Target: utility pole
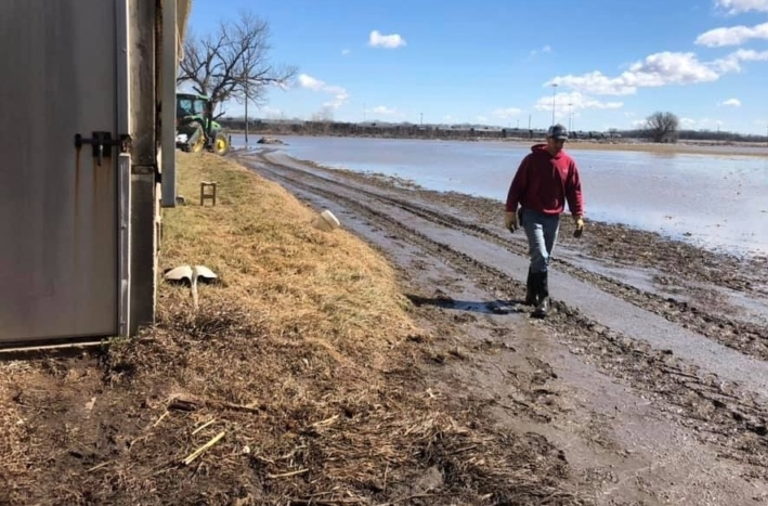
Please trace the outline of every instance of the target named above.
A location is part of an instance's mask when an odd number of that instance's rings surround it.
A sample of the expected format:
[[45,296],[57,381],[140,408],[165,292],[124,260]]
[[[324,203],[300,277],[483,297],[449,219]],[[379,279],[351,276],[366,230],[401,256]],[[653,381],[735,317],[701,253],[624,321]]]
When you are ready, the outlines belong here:
[[366,105],[367,104],[363,103],[363,123],[365,123],[366,119]]
[[568,107],[569,105],[569,122],[568,127],[569,133],[572,129],[572,118],[573,114],[572,107],[572,102],[569,102]]
[[244,131],[245,138],[245,143],[246,149],[248,146],[248,136],[249,132],[248,121],[248,105],[249,99],[248,86],[248,82],[246,79],[245,88],[245,133]]
[[553,83],[552,86],[553,91],[552,94],[552,123],[550,124],[554,125],[555,123],[556,100],[556,89],[558,85],[557,83]]
[[424,112],[420,113],[420,126],[423,126],[423,113]]

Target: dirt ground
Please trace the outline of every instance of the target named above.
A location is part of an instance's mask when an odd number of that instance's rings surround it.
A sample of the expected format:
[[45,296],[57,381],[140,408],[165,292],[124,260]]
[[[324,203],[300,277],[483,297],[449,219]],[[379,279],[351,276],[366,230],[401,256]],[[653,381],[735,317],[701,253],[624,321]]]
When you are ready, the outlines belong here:
[[200,308],[194,308],[189,286],[161,282],[158,287],[157,322],[134,340],[113,340],[104,347],[79,351],[0,354],[0,504],[230,504],[583,504],[587,501],[567,481],[567,467],[561,451],[539,433],[514,431],[496,425],[487,414],[494,408],[481,398],[445,395],[438,388],[432,366],[461,361],[467,352],[445,340],[441,329],[416,323],[415,303],[409,300],[396,273],[380,254],[348,231],[321,232],[312,224],[318,215],[279,186],[226,159],[204,154],[179,155],[180,192],[193,196],[200,180],[217,180],[219,187],[217,206],[202,206],[192,201],[163,213],[163,241],[159,258],[161,271],[183,263],[207,265],[220,275],[218,283],[199,285]]
[[[616,225],[590,223],[582,240],[573,239],[570,220],[564,219],[550,283],[556,311],[546,320],[532,319],[522,302],[527,261],[525,238],[502,229],[500,203],[459,194],[430,192],[393,178],[329,170],[268,151],[235,156],[255,173],[284,187],[314,210],[331,209],[345,230],[325,235],[304,224],[311,215],[258,184],[252,190],[233,192],[234,182],[222,173],[195,173],[195,179],[219,179],[222,202],[216,210],[187,207],[185,220],[217,213],[217,233],[206,243],[192,242],[191,221],[180,221],[170,233],[174,246],[164,251],[163,268],[172,266],[196,243],[202,259],[217,253],[216,271],[230,274],[222,284],[204,288],[205,308],[192,315],[185,287],[161,287],[158,324],[137,341],[70,355],[2,358],[0,372],[0,504],[344,504],[653,505],[657,504],[768,505],[768,258],[735,258]],[[389,270],[344,232],[361,237],[391,263],[397,284],[388,285]],[[189,466],[178,461],[222,433],[227,434]],[[318,287],[324,283],[339,288],[331,294]],[[260,204],[237,207],[241,197]]]
[[487,414],[495,424],[520,433],[537,434],[560,451],[567,468],[566,485],[584,500],[598,504],[768,504],[768,435],[764,388],[768,350],[768,269],[767,258],[740,258],[708,252],[680,242],[617,225],[590,223],[583,240],[572,239],[570,220],[563,220],[554,271],[558,274],[551,288],[558,312],[546,321],[532,320],[523,304],[526,245],[521,234],[511,235],[501,228],[499,203],[459,194],[430,192],[392,178],[325,169],[268,152],[243,159],[260,174],[278,182],[317,209],[328,208],[349,228],[376,246],[396,265],[418,316],[441,336],[429,377],[434,392],[452,402],[482,403],[493,408]]

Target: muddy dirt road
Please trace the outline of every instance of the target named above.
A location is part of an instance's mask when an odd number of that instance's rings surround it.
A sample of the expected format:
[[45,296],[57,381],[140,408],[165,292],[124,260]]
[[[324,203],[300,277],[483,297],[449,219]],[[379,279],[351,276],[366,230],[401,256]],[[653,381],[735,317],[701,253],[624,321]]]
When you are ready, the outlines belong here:
[[433,379],[433,393],[449,402],[478,402],[491,407],[495,423],[522,433],[540,435],[563,453],[574,492],[599,504],[768,504],[768,282],[765,258],[746,260],[715,254],[616,225],[590,224],[583,242],[570,239],[570,220],[564,220],[550,281],[556,312],[544,321],[529,318],[530,308],[522,305],[527,248],[522,233],[511,235],[500,226],[501,205],[486,199],[425,191],[394,179],[328,170],[266,151],[238,157],[257,173],[279,183],[316,209],[329,208],[350,229],[382,251],[399,270],[418,319],[437,336],[429,377]]

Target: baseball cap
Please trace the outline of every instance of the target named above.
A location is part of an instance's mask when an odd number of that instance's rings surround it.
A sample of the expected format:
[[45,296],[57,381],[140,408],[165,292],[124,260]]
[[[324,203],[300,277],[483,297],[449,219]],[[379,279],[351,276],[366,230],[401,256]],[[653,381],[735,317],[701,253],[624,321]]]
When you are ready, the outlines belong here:
[[547,137],[556,139],[561,140],[568,140],[568,131],[564,126],[560,124],[555,124],[557,125],[550,126],[547,132]]

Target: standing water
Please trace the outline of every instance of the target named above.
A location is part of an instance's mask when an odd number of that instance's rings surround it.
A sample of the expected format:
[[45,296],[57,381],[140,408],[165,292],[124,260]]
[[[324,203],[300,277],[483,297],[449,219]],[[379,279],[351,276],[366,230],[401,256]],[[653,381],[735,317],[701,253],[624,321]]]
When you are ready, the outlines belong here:
[[[664,154],[643,152],[587,150],[578,149],[570,152],[580,169],[588,219],[624,224],[641,229],[656,232],[712,249],[741,254],[768,255],[768,157],[701,154]],[[328,167],[383,174],[408,179],[428,189],[439,191],[454,191],[504,201],[512,177],[522,159],[531,148],[518,143],[323,137],[280,136],[286,144],[278,148],[296,159],[311,160]],[[233,145],[244,145],[243,135],[233,135]]]

